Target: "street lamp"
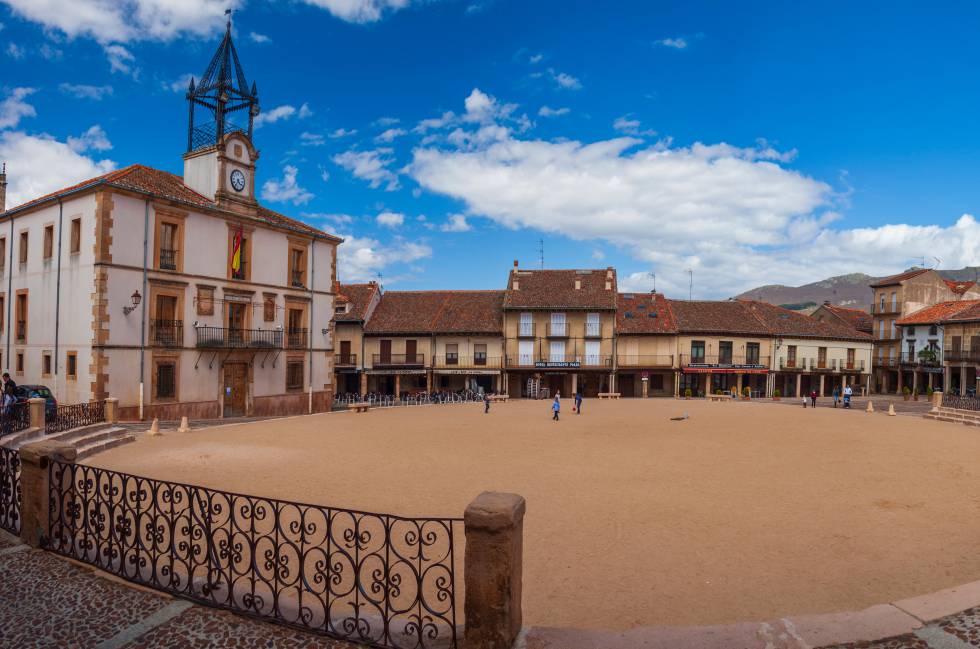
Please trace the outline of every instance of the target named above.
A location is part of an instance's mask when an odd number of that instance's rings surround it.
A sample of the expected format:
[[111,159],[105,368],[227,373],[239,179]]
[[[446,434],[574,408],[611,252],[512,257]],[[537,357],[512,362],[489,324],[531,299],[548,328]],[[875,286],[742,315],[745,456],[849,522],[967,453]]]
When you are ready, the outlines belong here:
[[124,315],[128,315],[138,307],[141,301],[141,296],[138,290],[135,290],[131,297],[132,306],[125,306],[123,310]]

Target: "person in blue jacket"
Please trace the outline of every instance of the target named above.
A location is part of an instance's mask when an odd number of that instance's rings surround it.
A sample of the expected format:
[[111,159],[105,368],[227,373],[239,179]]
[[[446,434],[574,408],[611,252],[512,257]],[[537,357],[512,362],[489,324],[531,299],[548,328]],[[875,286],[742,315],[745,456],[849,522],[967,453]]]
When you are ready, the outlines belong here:
[[553,416],[553,421],[559,421],[560,405],[560,398],[556,395],[553,402],[552,406]]

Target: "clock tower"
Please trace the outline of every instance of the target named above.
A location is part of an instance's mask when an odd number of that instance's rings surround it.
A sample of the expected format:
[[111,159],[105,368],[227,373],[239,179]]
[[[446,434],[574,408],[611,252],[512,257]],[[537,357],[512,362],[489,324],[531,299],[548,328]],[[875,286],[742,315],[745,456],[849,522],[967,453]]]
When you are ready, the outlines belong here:
[[198,84],[191,78],[186,96],[189,104],[187,150],[184,156],[184,184],[217,203],[221,208],[253,215],[258,205],[255,196],[255,163],[259,155],[252,142],[254,119],[259,113],[258,93],[254,83],[249,87],[232,40],[230,20],[223,39]]

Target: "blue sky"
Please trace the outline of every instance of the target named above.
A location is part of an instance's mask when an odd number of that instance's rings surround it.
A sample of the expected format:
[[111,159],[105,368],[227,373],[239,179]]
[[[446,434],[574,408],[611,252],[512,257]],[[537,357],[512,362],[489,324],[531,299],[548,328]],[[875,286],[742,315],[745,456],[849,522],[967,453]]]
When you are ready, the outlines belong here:
[[341,252],[340,278],[351,281],[382,275],[389,288],[500,288],[514,259],[535,267],[542,238],[547,267],[618,267],[622,288],[657,289],[686,296],[689,269],[694,270],[696,297],[724,297],[762,283],[798,284],[845,272],[892,273],[922,260],[948,268],[980,264],[978,157],[979,6],[972,3],[922,6],[843,3],[700,3],[477,0],[228,0],[175,6],[166,0],[0,0],[0,157],[8,160],[10,205],[111,168],[138,162],[179,173],[186,140],[186,81],[202,73],[223,32],[223,9],[234,6],[234,37],[246,74],[258,84],[264,117],[254,139],[261,152],[258,181],[265,204],[348,238]]

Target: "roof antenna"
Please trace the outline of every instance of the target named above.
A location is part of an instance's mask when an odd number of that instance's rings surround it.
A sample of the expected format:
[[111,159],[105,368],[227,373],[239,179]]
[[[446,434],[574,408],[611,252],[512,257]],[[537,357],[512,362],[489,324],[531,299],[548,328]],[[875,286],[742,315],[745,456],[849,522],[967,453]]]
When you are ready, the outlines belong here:
[[652,277],[653,283],[653,289],[652,291],[655,295],[656,291],[656,275],[654,272],[650,272],[649,271],[648,276]]
[[689,301],[693,301],[693,271],[692,269],[688,269],[687,273],[688,272],[690,276],[689,289]]
[[230,31],[231,25],[232,8],[229,8],[225,10],[224,15],[227,16],[226,28]]
[[543,237],[539,241],[539,254],[540,268],[543,270],[545,266],[544,253],[544,248]]

